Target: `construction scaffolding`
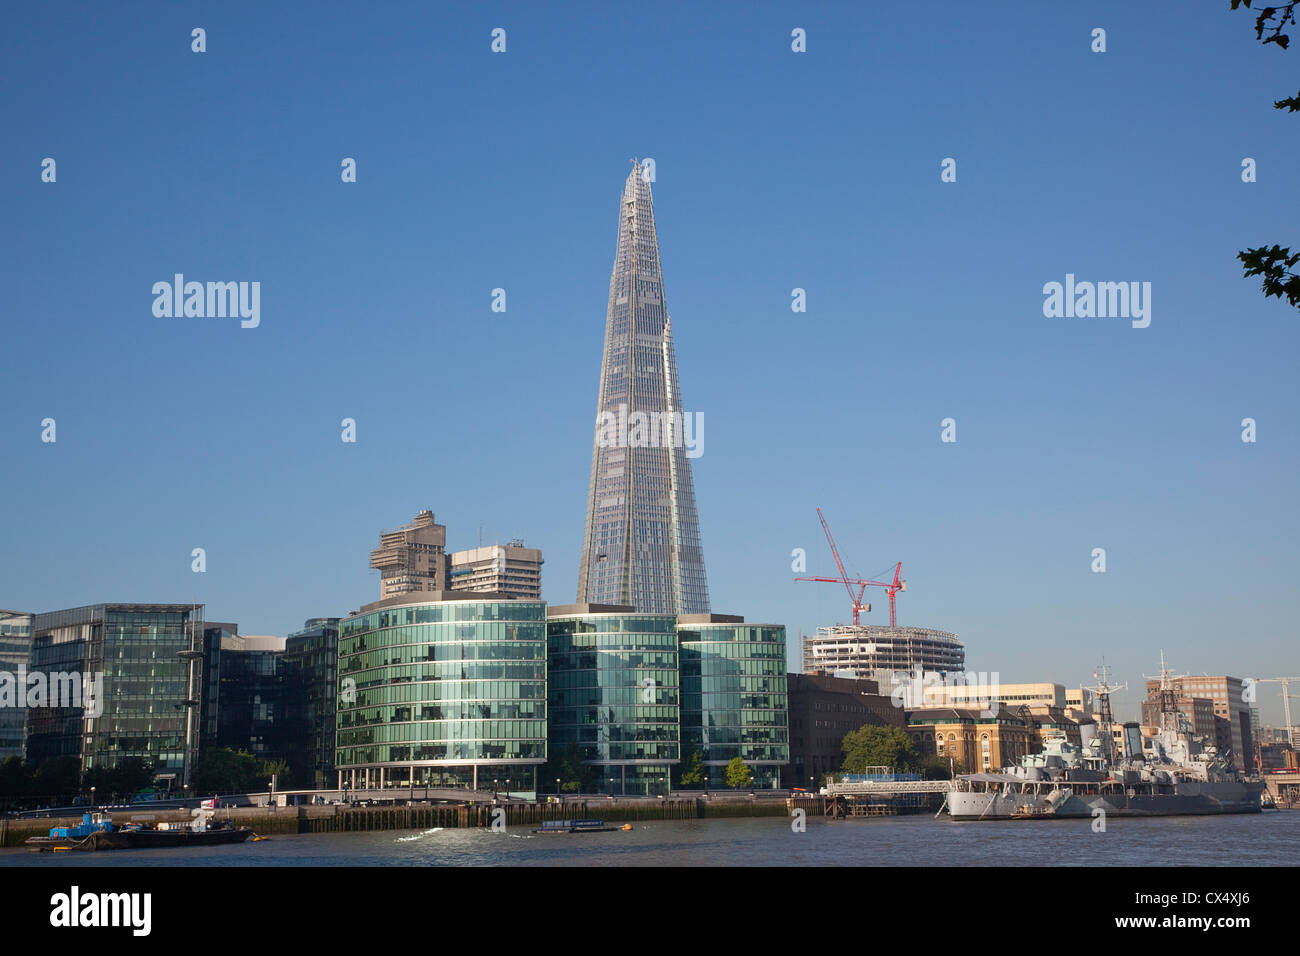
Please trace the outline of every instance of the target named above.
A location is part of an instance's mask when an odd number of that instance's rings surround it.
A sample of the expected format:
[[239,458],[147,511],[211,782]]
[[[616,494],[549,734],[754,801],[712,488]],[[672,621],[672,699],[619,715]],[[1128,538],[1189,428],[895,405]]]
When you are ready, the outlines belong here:
[[965,647],[954,633],[921,627],[870,625],[836,625],[818,628],[816,636],[803,636],[803,669],[806,674],[821,671],[833,674],[848,671],[857,677],[877,680],[883,689],[890,686],[892,675],[899,673],[911,674],[918,670],[924,673],[949,673],[965,671]]

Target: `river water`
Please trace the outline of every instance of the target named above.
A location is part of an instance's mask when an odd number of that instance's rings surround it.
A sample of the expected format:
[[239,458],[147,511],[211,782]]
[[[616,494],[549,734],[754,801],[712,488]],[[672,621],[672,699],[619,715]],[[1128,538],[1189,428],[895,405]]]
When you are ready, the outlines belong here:
[[635,822],[633,831],[577,834],[534,834],[524,825],[500,832],[484,829],[451,829],[274,836],[268,840],[222,847],[81,853],[39,854],[20,849],[0,850],[0,866],[428,866],[747,866],[901,865],[906,866],[1031,865],[1128,866],[1293,866],[1300,862],[1300,811],[1276,811],[1249,815],[1108,820],[1106,832],[1093,832],[1091,820],[955,822],[927,815],[834,821],[810,816],[803,832],[796,832],[787,817]]

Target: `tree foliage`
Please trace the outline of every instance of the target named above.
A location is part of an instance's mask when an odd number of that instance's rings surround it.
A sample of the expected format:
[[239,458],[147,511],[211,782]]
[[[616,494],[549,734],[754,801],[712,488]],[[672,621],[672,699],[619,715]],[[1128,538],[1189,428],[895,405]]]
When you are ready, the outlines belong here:
[[35,794],[48,797],[76,794],[80,788],[80,760],[73,756],[65,756],[50,760],[40,765],[35,771],[33,785]]
[[153,783],[155,768],[151,761],[141,757],[131,756],[124,758],[114,767],[96,767],[87,772],[82,782],[82,790],[89,790],[92,785],[95,789],[95,798],[97,802],[104,803],[120,798],[128,799]]
[[207,750],[195,766],[192,775],[192,783],[196,792],[204,794],[255,792],[266,789],[270,776],[265,764],[253,755],[241,750],[237,751],[229,748]]
[[849,773],[863,773],[870,767],[890,766],[896,773],[920,770],[920,760],[910,736],[902,728],[873,725],[867,725],[845,735],[842,744],[844,756],[843,771]]
[[276,779],[278,789],[285,789],[284,784],[289,779],[290,769],[288,761],[275,759],[267,759],[262,762],[260,770],[267,776],[269,782],[273,775]]
[[541,772],[541,779],[548,782],[560,779],[562,792],[567,793],[589,792],[594,779],[594,769],[590,766],[582,763],[582,753],[577,746],[572,744],[565,747],[551,749],[548,759]]
[[684,787],[703,786],[705,779],[704,772],[703,755],[698,749],[692,746],[688,746],[677,769],[679,786]]
[[752,786],[754,779],[752,772],[741,757],[737,756],[731,759],[725,769],[726,784],[734,789],[739,789]]
[[[1236,256],[1243,263],[1244,277],[1261,276],[1264,296],[1284,297],[1292,307],[1300,308],[1300,275],[1290,270],[1300,261],[1300,253],[1293,254],[1289,247],[1271,246],[1254,247],[1240,252]],[[1263,45],[1274,44],[1282,50],[1289,48],[1290,35],[1282,31],[1287,27],[1296,25],[1296,8],[1300,0],[1260,7],[1255,21],[1256,37]],[[1294,96],[1274,101],[1274,108],[1290,112],[1300,112],[1300,92]],[[1231,0],[1231,9],[1252,9],[1252,0]]]
[[[1290,0],[1290,2],[1260,8],[1256,21],[1256,37],[1265,45],[1272,43],[1285,50],[1289,45],[1289,36],[1281,31],[1289,24],[1295,26],[1295,9],[1300,0]],[[1231,0],[1231,9],[1235,10],[1240,8],[1251,9],[1253,0]],[[1268,37],[1263,36],[1266,30],[1271,31]]]
[[1289,248],[1280,247],[1275,244],[1271,248],[1263,247],[1249,249],[1238,253],[1238,257],[1243,263],[1244,275],[1248,277],[1259,275],[1263,277],[1262,288],[1266,297],[1274,296],[1285,297],[1291,306],[1300,308],[1300,275],[1290,270],[1300,262],[1300,253],[1292,253]]
[[967,772],[961,761],[950,762],[950,758],[933,754],[923,759],[921,767],[921,775],[923,780],[951,780],[954,769],[958,774]]
[[6,805],[69,803],[87,792],[92,785],[97,787],[97,799],[110,800],[114,792],[113,781],[121,781],[128,786],[134,786],[143,768],[145,785],[152,779],[152,767],[142,760],[130,764],[120,773],[110,770],[91,771],[82,777],[78,758],[71,756],[55,758],[35,767],[16,756],[12,756],[0,763],[0,802]]
[[19,800],[33,794],[34,770],[18,756],[12,756],[0,763],[0,798],[7,802]]

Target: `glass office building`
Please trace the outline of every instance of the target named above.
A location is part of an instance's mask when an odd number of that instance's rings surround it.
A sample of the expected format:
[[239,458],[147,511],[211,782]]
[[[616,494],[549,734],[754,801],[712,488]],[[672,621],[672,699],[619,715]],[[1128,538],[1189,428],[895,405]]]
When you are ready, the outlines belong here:
[[290,755],[291,785],[295,788],[325,788],[334,785],[335,735],[339,623],[339,618],[314,618],[305,621],[303,629],[287,636],[284,658],[288,665],[291,690],[292,724],[301,735],[298,746]]
[[675,616],[668,614],[639,614],[630,606],[584,604],[549,608],[547,623],[551,757],[567,752],[591,772],[583,790],[620,795],[654,795],[666,793],[672,768],[679,760],[680,687]]
[[336,768],[340,786],[351,789],[426,786],[489,788],[523,794],[536,793],[536,770],[547,758],[547,679],[545,602],[482,593],[445,591],[398,596],[371,604],[339,623]]
[[752,771],[755,787],[780,787],[780,770],[789,760],[785,628],[779,625],[745,624],[740,617],[716,614],[679,615],[677,626],[680,655],[682,702],[682,744],[683,760],[693,749],[701,752],[710,788],[724,789],[726,764],[739,755]]
[[[204,629],[201,707],[201,755],[213,749],[228,749],[247,752],[260,760],[288,763],[291,755],[301,752],[304,742],[302,729],[294,724],[295,689],[290,678],[290,666],[284,656],[284,640],[273,637],[239,635],[233,631],[234,625],[208,625]],[[287,778],[282,775],[276,784],[286,789]]]
[[126,756],[149,759],[158,774],[181,782],[188,755],[192,761],[199,737],[195,702],[199,689],[191,684],[189,653],[196,647],[192,624],[201,631],[203,606],[155,604],[101,604],[34,615],[32,626],[32,671],[48,675],[60,673],[102,677],[103,696],[94,707],[68,705],[67,697],[28,710],[27,758],[35,764],[66,755],[79,758],[82,772],[99,767],[113,768]]
[[12,699],[0,700],[0,762],[12,756],[22,759],[25,755],[26,697],[25,691],[20,694],[17,688],[17,676],[29,667],[31,652],[31,634],[32,614],[0,609],[0,670],[13,676],[14,687]]

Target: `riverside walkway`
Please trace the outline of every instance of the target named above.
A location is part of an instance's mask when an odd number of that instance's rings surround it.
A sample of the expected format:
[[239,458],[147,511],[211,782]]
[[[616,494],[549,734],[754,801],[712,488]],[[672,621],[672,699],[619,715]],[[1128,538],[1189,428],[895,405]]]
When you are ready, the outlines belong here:
[[484,804],[514,802],[524,802],[523,798],[514,796],[503,790],[472,790],[464,788],[408,787],[400,788],[383,788],[332,790],[277,791],[275,795],[290,798],[289,803],[313,797],[324,803],[346,802],[350,803],[415,801]]

